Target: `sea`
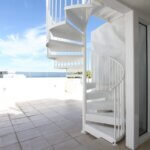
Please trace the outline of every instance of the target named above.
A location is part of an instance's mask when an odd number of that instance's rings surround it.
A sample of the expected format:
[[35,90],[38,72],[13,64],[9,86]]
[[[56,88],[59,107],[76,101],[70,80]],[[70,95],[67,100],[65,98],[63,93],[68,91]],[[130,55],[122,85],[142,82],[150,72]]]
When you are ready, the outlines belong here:
[[22,74],[26,76],[28,78],[41,78],[56,77],[66,77],[66,72],[16,72],[16,74]]

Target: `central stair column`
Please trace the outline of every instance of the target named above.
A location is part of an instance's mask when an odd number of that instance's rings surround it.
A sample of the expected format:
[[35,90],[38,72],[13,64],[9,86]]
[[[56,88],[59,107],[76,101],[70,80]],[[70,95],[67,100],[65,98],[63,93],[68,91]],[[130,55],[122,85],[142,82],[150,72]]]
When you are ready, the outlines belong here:
[[83,98],[82,113],[83,113],[82,116],[82,122],[83,120],[82,127],[82,133],[86,133],[85,130],[86,119],[86,115],[85,115],[87,111],[86,96],[86,27],[83,35],[82,38],[82,40],[84,45],[83,52],[83,67],[82,76],[83,74],[82,78],[83,82],[82,81],[83,87]]

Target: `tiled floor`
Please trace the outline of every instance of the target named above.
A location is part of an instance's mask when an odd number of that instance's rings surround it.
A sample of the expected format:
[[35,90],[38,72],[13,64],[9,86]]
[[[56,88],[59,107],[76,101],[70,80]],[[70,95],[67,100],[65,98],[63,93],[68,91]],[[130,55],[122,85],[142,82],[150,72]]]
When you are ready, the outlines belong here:
[[[33,101],[17,104],[16,108],[11,108],[10,112],[0,112],[0,150],[127,150],[122,142],[117,145],[119,146],[114,147],[106,141],[102,139],[96,139],[88,134],[86,135],[81,134],[81,102],[77,101],[67,100],[69,101],[47,100],[39,100],[37,101]],[[150,150],[150,141],[149,141],[139,148],[139,150]]]

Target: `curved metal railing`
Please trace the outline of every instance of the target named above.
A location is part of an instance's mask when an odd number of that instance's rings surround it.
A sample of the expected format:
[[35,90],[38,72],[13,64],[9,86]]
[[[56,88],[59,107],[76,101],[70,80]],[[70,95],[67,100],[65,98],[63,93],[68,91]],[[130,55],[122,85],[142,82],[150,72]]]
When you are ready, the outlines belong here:
[[92,82],[96,82],[96,90],[108,91],[108,100],[113,100],[113,104],[114,116],[114,125],[113,123],[114,129],[114,139],[117,141],[123,137],[125,132],[125,106],[124,87],[125,73],[124,68],[122,64],[112,57],[106,56],[101,56],[94,54],[92,54],[92,75],[93,73]]
[[47,9],[46,13],[47,19],[47,24],[52,25],[60,22],[65,20],[66,16],[65,11],[65,7],[70,6],[82,4],[90,4],[91,2],[91,0],[47,0]]

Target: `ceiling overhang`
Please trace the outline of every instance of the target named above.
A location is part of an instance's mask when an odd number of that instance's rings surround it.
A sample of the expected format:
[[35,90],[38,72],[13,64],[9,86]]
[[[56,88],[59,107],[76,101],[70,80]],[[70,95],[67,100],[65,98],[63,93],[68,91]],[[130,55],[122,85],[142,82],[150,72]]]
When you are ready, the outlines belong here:
[[147,15],[145,16],[150,17],[150,0],[117,0],[117,1],[122,3],[123,4],[124,4],[129,7],[135,10],[136,10],[142,14]]

